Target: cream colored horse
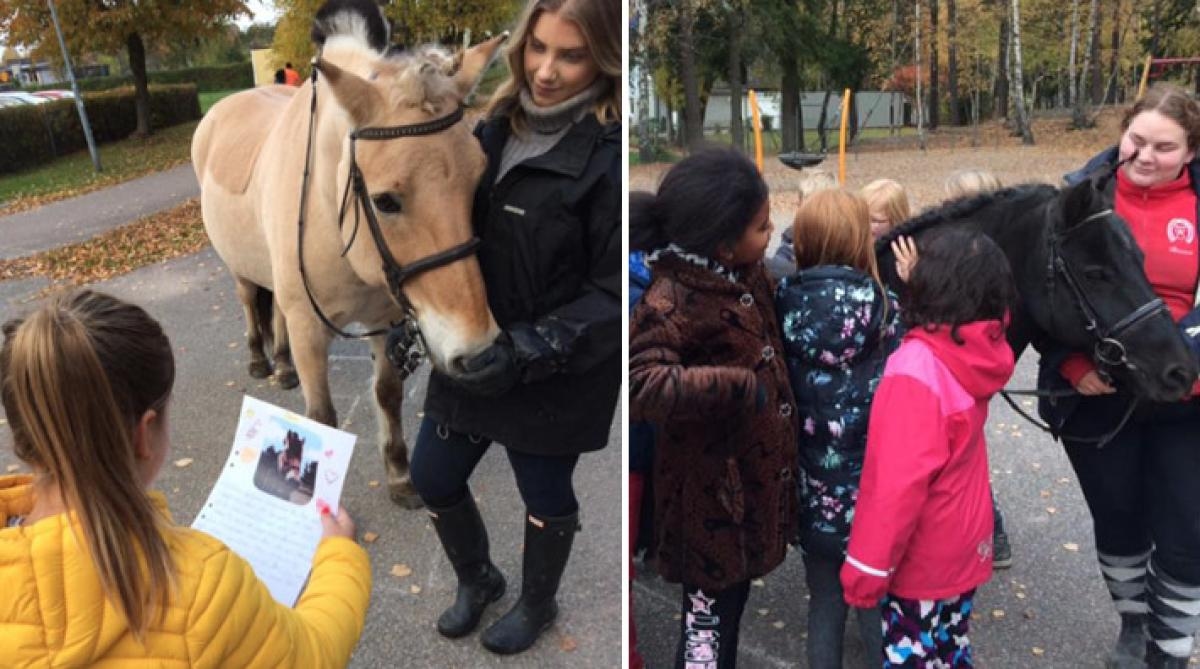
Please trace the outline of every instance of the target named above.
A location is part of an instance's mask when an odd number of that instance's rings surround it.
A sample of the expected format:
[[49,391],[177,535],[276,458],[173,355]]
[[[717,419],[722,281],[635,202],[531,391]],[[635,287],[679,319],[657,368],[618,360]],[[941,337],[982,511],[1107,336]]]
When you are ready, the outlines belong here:
[[[201,187],[202,215],[209,238],[234,277],[247,322],[251,374],[262,378],[271,372],[263,351],[264,335],[273,335],[275,376],[287,388],[300,382],[309,417],[336,426],[327,377],[328,348],[335,335],[318,317],[302,285],[298,251],[298,219],[313,83],[298,88],[275,86],[246,91],[223,99],[200,122],[192,142],[192,159]],[[354,35],[336,35],[326,40],[318,66],[317,103],[304,230],[304,267],[318,308],[340,329],[354,322],[369,329],[385,328],[402,317],[402,309],[390,294],[378,250],[365,224],[343,257],[342,253],[355,231],[353,210],[339,223],[339,201],[350,170],[352,131],[367,127],[407,126],[442,118],[453,112],[503,39],[499,37],[452,57],[436,49],[386,58]],[[474,192],[486,159],[465,121],[436,133],[378,141],[358,141],[355,153],[388,250],[404,266],[472,239],[470,215]],[[471,255],[408,278],[401,289],[416,313],[433,365],[452,376],[461,369],[459,361],[487,347],[498,333],[475,257]],[[408,454],[401,427],[402,381],[387,360],[383,336],[370,337],[381,449],[387,466],[391,499],[412,509],[420,504],[408,476]],[[273,323],[263,316],[271,296],[274,292]]]

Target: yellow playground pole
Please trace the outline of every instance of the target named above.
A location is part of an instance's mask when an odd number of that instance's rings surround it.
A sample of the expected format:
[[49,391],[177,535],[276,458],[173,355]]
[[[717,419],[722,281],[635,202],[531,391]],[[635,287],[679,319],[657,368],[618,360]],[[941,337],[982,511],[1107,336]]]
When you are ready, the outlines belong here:
[[845,185],[846,178],[845,176],[846,164],[845,155],[847,136],[847,126],[850,109],[850,101],[851,89],[848,88],[844,90],[842,101],[841,122],[839,136],[839,185]]
[[1149,73],[1151,68],[1152,56],[1148,55],[1146,59],[1136,98],[1136,100],[1140,100],[1144,94],[1148,84]]
[[753,127],[755,142],[755,152],[756,166],[761,174],[763,170],[763,153],[761,125],[759,108],[755,91],[751,89],[748,92],[749,102],[751,107]]

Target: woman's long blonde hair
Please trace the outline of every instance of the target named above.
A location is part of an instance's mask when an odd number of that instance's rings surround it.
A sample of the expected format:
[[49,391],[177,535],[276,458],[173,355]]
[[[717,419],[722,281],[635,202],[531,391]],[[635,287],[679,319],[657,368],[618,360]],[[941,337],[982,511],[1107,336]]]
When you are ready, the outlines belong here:
[[100,293],[84,290],[57,298],[23,318],[10,321],[3,325],[4,342],[0,349],[0,396],[12,430],[15,454],[46,480],[57,484],[68,511],[75,514],[105,592],[126,619],[135,637],[141,640],[155,611],[160,616],[167,608],[175,567],[163,534],[168,524],[143,491],[133,446],[133,430],[149,409],[163,415],[176,373],[170,343],[158,323],[139,307]]
[[506,47],[505,57],[510,73],[509,78],[497,89],[488,106],[488,117],[508,116],[514,131],[523,132],[527,124],[519,99],[520,91],[528,88],[524,73],[524,50],[538,17],[545,12],[560,13],[561,17],[576,24],[584,37],[591,56],[598,66],[598,77],[609,83],[596,100],[594,110],[597,119],[602,125],[621,120],[622,70],[621,33],[621,6],[619,0],[529,0]]

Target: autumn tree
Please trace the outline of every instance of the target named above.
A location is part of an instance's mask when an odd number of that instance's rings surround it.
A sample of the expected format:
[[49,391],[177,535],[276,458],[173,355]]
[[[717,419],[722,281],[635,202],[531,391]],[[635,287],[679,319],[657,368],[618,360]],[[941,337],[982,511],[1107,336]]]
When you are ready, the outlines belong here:
[[[173,0],[144,1],[134,0],[56,0],[56,8],[67,46],[72,53],[114,53],[124,50],[127,56],[136,94],[137,135],[147,135],[151,130],[149,120],[149,99],[146,60],[147,44],[157,44],[187,36],[199,38],[215,34],[234,17],[248,12],[242,0],[208,0],[202,3]],[[56,62],[61,60],[49,9],[45,0],[2,0],[0,4],[0,34],[7,33],[9,42],[34,45],[39,56],[50,58]]]

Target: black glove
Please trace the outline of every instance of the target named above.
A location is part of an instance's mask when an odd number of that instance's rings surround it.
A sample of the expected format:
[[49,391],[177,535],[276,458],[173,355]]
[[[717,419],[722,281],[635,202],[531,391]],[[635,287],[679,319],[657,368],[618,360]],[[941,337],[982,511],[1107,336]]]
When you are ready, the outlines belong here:
[[453,380],[468,391],[478,395],[493,397],[501,395],[513,388],[522,379],[511,337],[507,332],[502,332],[488,348],[463,361],[463,371],[453,377]]

